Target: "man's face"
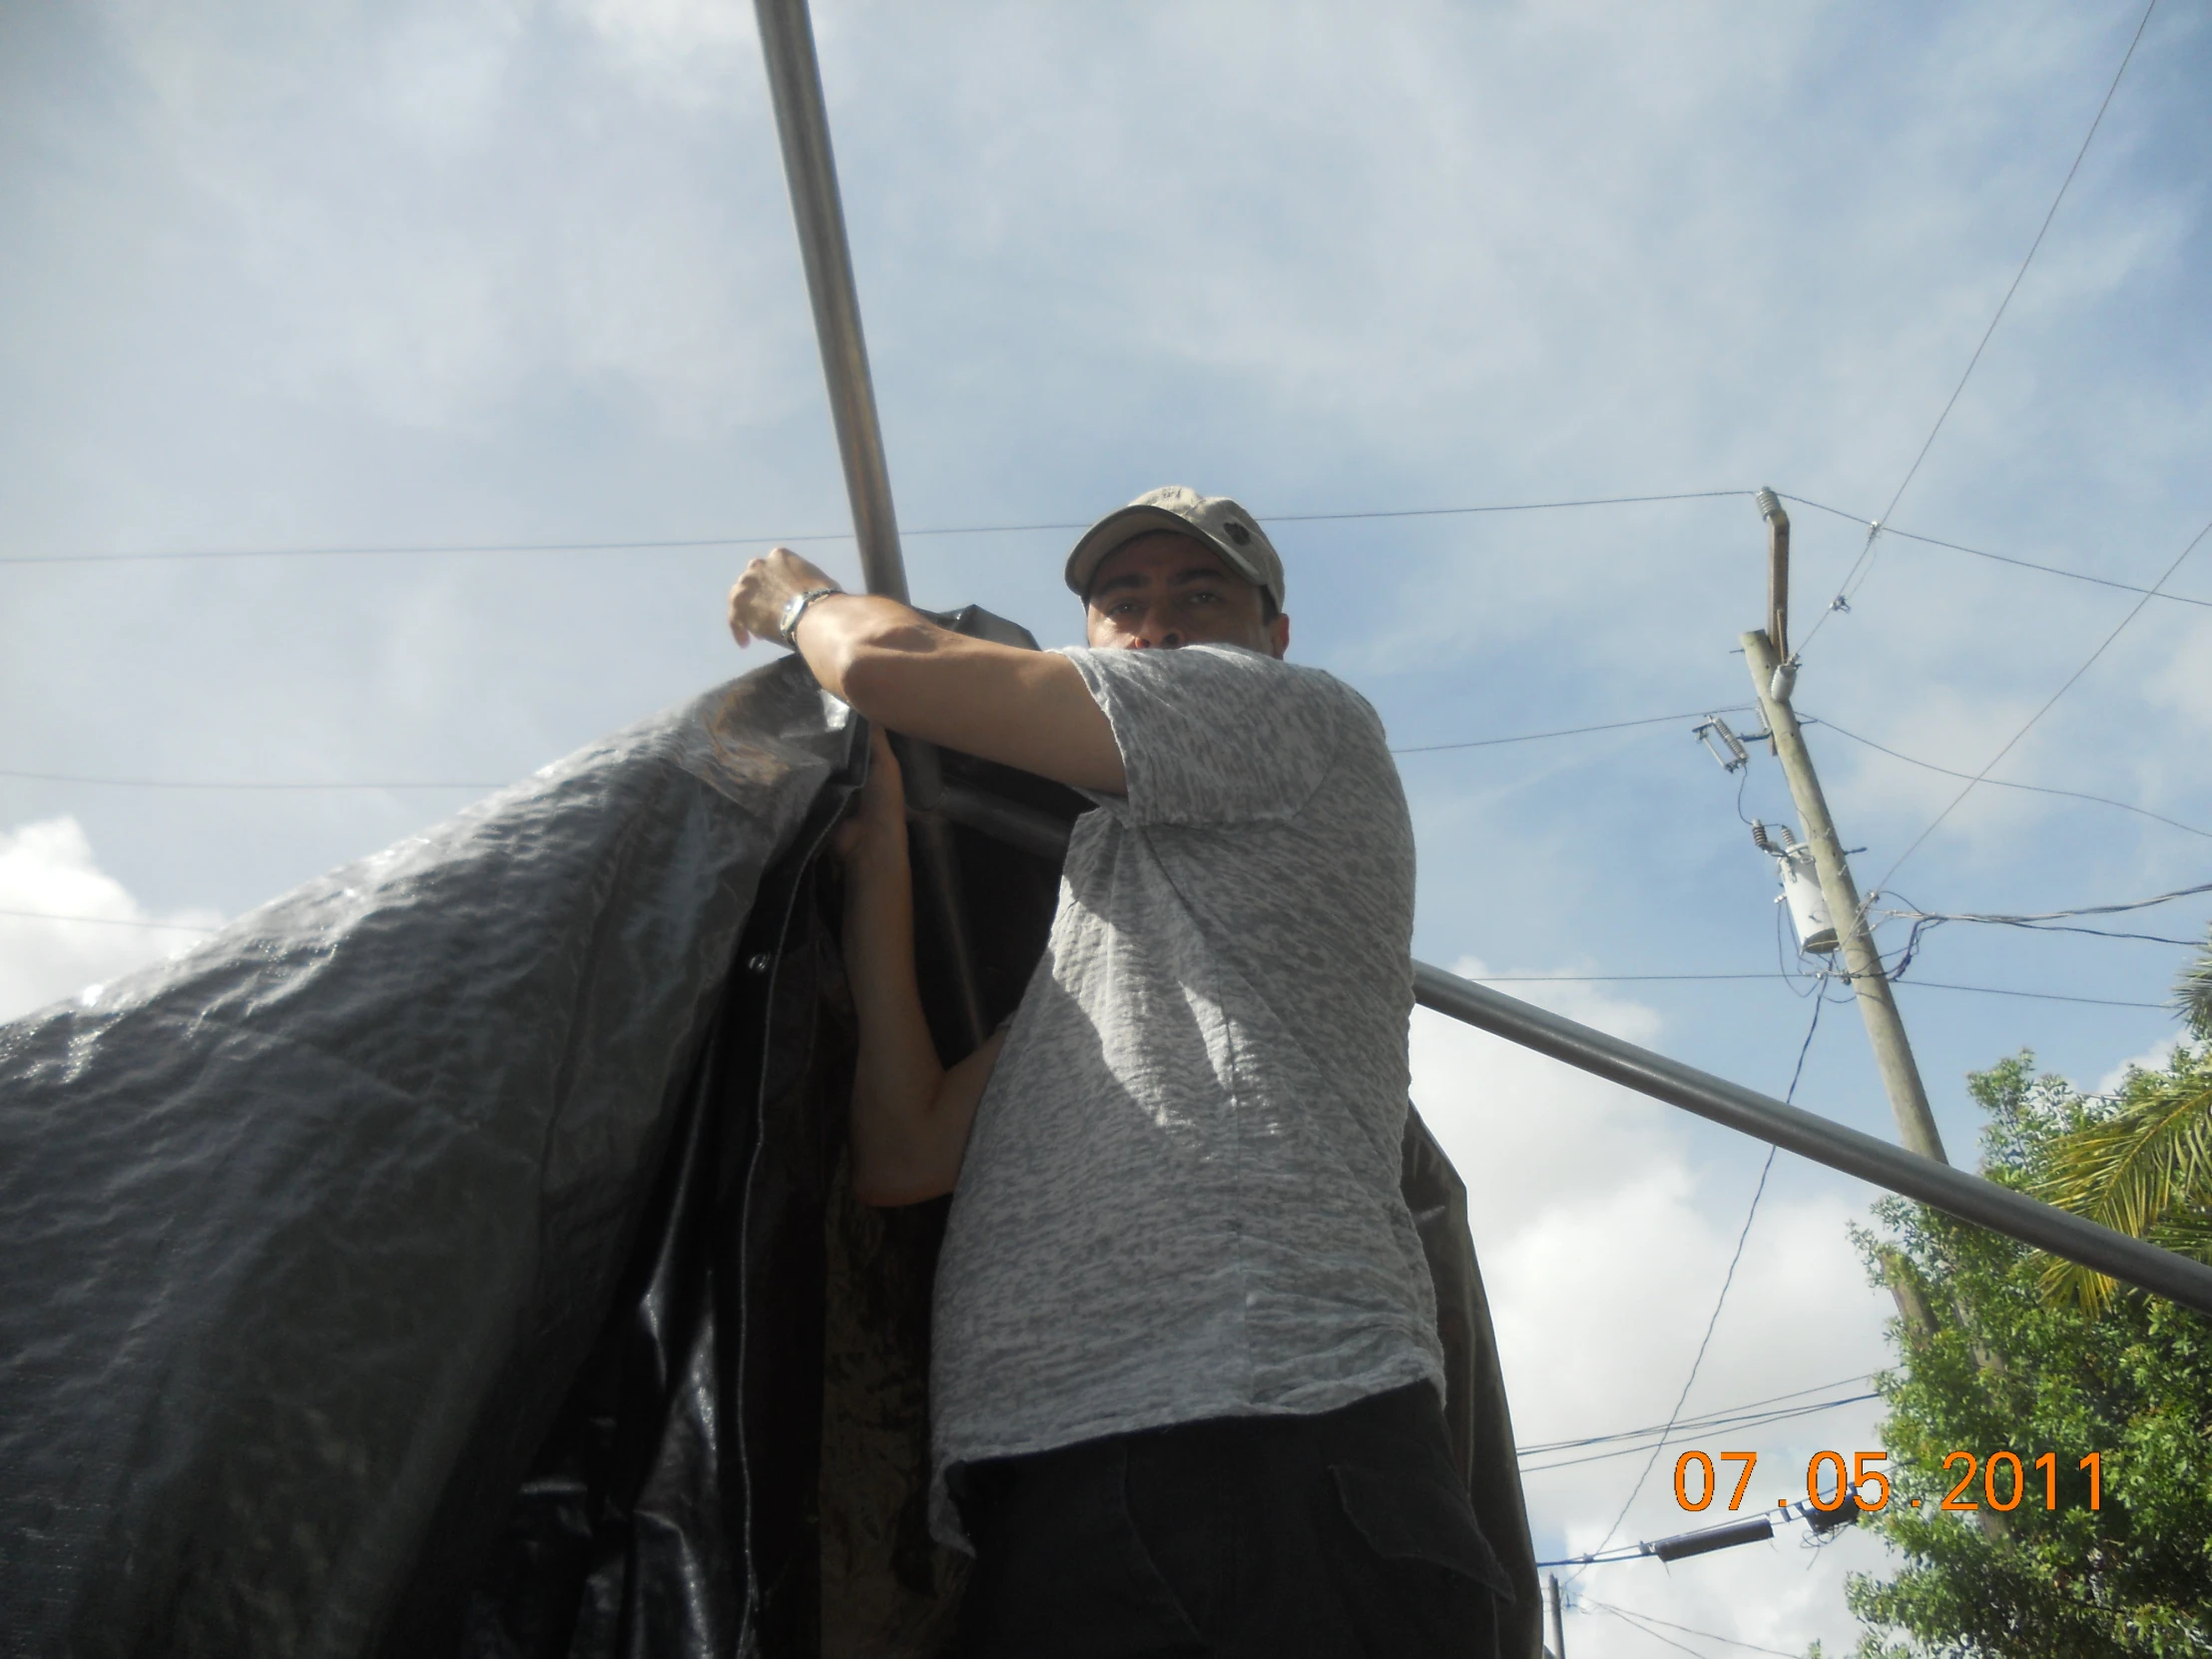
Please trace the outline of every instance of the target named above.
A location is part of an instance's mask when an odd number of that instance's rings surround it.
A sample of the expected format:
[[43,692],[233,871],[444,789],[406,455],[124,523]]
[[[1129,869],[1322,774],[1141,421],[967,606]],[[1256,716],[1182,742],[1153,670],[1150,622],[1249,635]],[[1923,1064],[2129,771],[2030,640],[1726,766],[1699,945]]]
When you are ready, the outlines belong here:
[[1205,642],[1241,646],[1281,658],[1289,645],[1289,616],[1263,621],[1265,597],[1261,589],[1238,574],[1205,542],[1170,531],[1147,533],[1115,549],[1096,568],[1086,602],[1088,644],[1101,648],[1173,648]]

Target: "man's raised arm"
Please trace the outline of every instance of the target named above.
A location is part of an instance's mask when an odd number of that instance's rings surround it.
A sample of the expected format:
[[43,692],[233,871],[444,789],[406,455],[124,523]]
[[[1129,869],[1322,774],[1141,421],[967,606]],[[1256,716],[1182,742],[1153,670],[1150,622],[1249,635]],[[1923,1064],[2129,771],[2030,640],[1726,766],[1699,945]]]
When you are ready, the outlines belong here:
[[[822,685],[865,717],[892,730],[1084,789],[1121,795],[1126,783],[1122,759],[1106,717],[1067,657],[972,639],[941,628],[910,607],[884,597],[842,593],[822,570],[784,548],[751,563],[730,594],[730,627],[741,646],[756,637],[791,644],[802,654]],[[785,617],[795,609],[799,615],[787,640]]]

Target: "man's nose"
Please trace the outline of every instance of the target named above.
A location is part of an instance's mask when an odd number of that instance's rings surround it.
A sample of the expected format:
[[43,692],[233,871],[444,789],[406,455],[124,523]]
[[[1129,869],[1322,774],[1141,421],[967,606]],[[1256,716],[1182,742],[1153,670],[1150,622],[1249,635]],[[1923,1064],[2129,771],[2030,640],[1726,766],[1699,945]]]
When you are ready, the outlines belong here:
[[1127,649],[1176,649],[1186,642],[1183,632],[1170,621],[1154,616],[1147,616],[1139,628],[1127,639]]

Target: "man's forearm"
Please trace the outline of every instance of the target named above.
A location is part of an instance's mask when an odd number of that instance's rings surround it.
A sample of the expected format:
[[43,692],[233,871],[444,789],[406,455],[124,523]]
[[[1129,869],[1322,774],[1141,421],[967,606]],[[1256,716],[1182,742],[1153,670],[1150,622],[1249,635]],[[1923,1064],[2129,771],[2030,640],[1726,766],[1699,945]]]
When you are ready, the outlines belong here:
[[863,715],[888,729],[1083,788],[1119,795],[1126,787],[1121,755],[1105,716],[1067,657],[965,637],[940,627],[908,606],[878,596],[841,594],[811,605],[799,622],[794,643],[821,684]]
[[820,684],[869,718],[884,723],[881,712],[867,707],[853,696],[848,684],[855,663],[873,653],[894,652],[913,654],[929,651],[933,643],[928,637],[947,633],[914,608],[879,595],[840,594],[811,606],[801,621],[793,642]]

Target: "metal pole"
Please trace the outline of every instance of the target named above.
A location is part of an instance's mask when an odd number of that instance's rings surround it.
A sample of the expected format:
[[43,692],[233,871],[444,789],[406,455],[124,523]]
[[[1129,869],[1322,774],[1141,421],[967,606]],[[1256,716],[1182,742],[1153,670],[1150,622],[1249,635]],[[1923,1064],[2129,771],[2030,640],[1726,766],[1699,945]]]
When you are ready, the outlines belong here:
[[[868,591],[908,603],[909,596],[858,304],[807,0],[756,0],[756,15],[865,585]],[[934,810],[943,790],[939,753],[930,745],[906,738],[899,744],[908,797],[920,810],[913,840],[948,951],[955,1005],[970,1048],[985,1036],[985,1024],[960,888],[956,851],[945,824]]]
[[756,13],[837,441],[848,491],[866,589],[905,602],[909,598],[868,362],[807,0],[756,0]]
[[1547,1577],[1546,1598],[1551,1644],[1552,1659],[1565,1659],[1561,1594],[1558,1578],[1555,1573]]
[[1780,664],[1765,632],[1744,633],[1742,642],[1760,705],[1803,824],[1871,1045],[1904,1145],[1927,1157],[1944,1162],[1943,1148],[1886,971],[1880,960],[1859,894],[1789,697],[1789,687],[1776,677]]
[[2212,1318],[2212,1267],[2150,1245],[1920,1154],[1908,1151],[1426,964],[1414,963],[1414,991],[1419,1004],[1642,1093],[2163,1297],[2201,1315]]

